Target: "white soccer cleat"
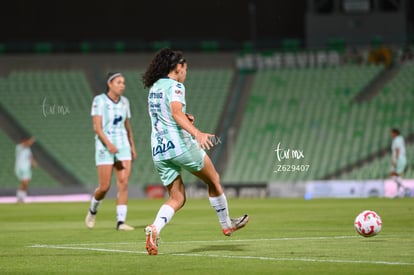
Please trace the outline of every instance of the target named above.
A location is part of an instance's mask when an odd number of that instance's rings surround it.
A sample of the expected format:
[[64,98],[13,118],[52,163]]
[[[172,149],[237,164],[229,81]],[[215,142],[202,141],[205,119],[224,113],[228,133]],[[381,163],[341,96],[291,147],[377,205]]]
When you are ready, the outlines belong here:
[[88,228],[92,229],[95,225],[96,214],[92,214],[88,209],[88,212],[85,219],[85,223]]
[[135,228],[124,223],[122,223],[117,226],[117,230],[122,231],[131,231],[135,229]]

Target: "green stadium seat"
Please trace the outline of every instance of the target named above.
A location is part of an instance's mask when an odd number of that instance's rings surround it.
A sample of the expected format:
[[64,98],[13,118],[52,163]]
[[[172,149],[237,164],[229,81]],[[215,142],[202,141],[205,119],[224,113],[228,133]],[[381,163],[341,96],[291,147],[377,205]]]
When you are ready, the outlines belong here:
[[80,47],[80,51],[83,53],[90,53],[92,49],[91,43],[84,41],[85,42],[81,42],[79,46]]
[[204,41],[201,41],[200,43],[200,47],[201,51],[206,52],[216,52],[218,51],[220,47],[220,43],[218,41],[214,40],[208,40]]
[[153,41],[152,44],[152,50],[156,52],[164,48],[171,48],[172,44],[171,41]]
[[35,53],[39,53],[42,54],[47,53],[51,53],[53,49],[53,47],[52,43],[44,42],[40,43],[36,43],[34,46],[34,49]]
[[92,100],[92,92],[82,71],[13,71],[6,79],[6,89],[14,96],[5,98],[2,102],[3,107],[8,111],[27,132],[36,137],[38,143],[42,144],[55,159],[61,163],[65,168],[87,184],[96,183],[96,174],[94,162],[94,145],[92,125],[90,117],[90,108]]
[[[414,96],[411,92],[414,87],[414,64],[406,64],[401,67],[399,74],[388,83],[381,91],[370,103],[363,106],[366,115],[359,116],[360,121],[365,122],[366,132],[363,143],[366,148],[370,148],[365,155],[385,148],[390,148],[391,141],[389,132],[391,128],[396,127],[400,129],[404,136],[413,133],[412,118],[414,114],[413,104]],[[360,179],[375,179],[387,177],[390,167],[391,151],[386,156],[374,160],[374,161],[352,171],[342,176],[343,179],[353,179],[358,174]],[[403,177],[414,178],[412,157],[410,156],[414,150],[413,144],[407,144],[408,164],[408,168]]]
[[371,45],[374,47],[379,47],[383,44],[383,40],[382,37],[378,36],[374,36],[371,40]]
[[114,43],[114,49],[116,53],[124,53],[125,51],[125,47],[126,49],[125,43],[121,41],[118,41]]
[[[363,129],[368,124],[362,120],[368,116],[368,110],[363,106],[357,106],[349,104],[354,96],[370,82],[382,69],[382,67],[350,65],[334,68],[329,68],[262,70],[256,73],[243,121],[235,143],[234,149],[223,177],[223,182],[292,181],[318,179],[366,155],[367,151],[363,151],[365,133]],[[303,159],[278,162],[275,150],[279,142],[286,149],[301,149],[305,155]],[[309,172],[273,173],[274,167],[279,164],[289,164],[310,165]]]
[[328,49],[331,50],[337,51],[341,53],[343,53],[345,50],[346,46],[345,39],[341,37],[336,37],[328,40],[327,45],[328,43]]
[[295,52],[299,50],[300,48],[300,40],[298,39],[283,39],[282,42],[282,50],[286,52]]

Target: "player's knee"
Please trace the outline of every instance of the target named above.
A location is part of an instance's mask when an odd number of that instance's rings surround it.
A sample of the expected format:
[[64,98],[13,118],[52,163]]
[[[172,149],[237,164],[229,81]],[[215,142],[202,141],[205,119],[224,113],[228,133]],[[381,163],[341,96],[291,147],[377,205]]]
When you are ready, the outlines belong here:
[[213,174],[206,183],[210,188],[214,188],[220,186],[221,182],[220,184],[220,177],[218,173],[217,172]]
[[118,191],[127,191],[128,189],[128,181],[118,181],[117,187],[118,189]]
[[110,188],[110,184],[103,184],[101,183],[97,189],[96,191],[99,193],[100,193],[104,195],[108,192]]
[[129,179],[127,176],[120,176],[117,181],[118,185],[126,186],[127,187]]

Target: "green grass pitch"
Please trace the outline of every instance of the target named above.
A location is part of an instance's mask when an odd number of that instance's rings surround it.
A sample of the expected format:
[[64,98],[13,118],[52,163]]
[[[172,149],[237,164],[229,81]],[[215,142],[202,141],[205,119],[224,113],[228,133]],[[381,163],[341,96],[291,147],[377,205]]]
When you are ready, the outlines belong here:
[[[300,199],[229,199],[230,215],[237,216],[247,213],[252,216],[249,224],[229,238],[222,235],[216,214],[206,198],[201,200],[190,199],[185,206],[162,231],[158,257],[146,255],[143,228],[152,221],[163,200],[131,200],[129,204],[128,223],[135,226],[137,230],[129,232],[119,232],[115,230],[115,200],[105,200],[101,206],[95,229],[86,229],[84,219],[89,203],[41,203],[0,205],[0,274],[220,274],[414,274],[414,205],[412,199],[316,199],[308,201]],[[364,238],[357,235],[353,227],[353,220],[359,212],[366,209],[375,210],[383,219],[383,228],[379,235],[372,238]]]

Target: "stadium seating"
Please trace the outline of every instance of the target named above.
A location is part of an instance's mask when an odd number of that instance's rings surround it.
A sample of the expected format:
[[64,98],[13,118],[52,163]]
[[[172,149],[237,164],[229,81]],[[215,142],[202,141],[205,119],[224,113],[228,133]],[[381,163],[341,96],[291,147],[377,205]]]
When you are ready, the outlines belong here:
[[93,134],[90,110],[92,94],[82,71],[17,71],[11,73],[4,79],[6,83],[5,88],[9,95],[2,99],[2,106],[32,135],[36,137],[37,141],[47,149],[51,155],[69,171],[86,183],[96,183],[96,173],[94,163]]
[[[340,179],[348,179],[363,180],[388,178],[391,167],[391,153],[388,153],[385,157],[377,158],[371,162],[357,169],[352,170],[348,173],[341,175]],[[409,155],[407,157],[407,167],[403,174],[403,178],[407,178],[412,179],[414,178],[414,161],[412,157],[412,152],[414,152],[414,144],[409,144],[405,146]]]
[[[390,133],[390,129],[394,127],[399,128],[405,137],[414,132],[414,127],[412,121],[414,114],[413,102],[414,100],[414,64],[404,64],[401,68],[400,73],[384,87],[378,95],[374,98],[370,104],[366,104],[362,106],[360,111],[368,116],[360,116],[360,124],[367,120],[365,127],[364,143],[371,146],[373,151],[385,148],[390,148],[391,142]],[[341,177],[345,179],[351,179],[355,178],[362,179],[369,179],[382,177],[389,172],[390,166],[391,152],[384,157],[378,159]],[[414,146],[407,143],[407,150],[408,168],[405,174],[406,177],[414,178],[414,172],[412,168],[413,160]]]
[[[233,142],[231,158],[222,176],[223,182],[241,183],[267,181],[295,181],[319,179],[385,148],[389,148],[391,141],[388,131],[393,127],[399,127],[404,135],[413,133],[412,119],[414,112],[412,105],[414,94],[414,64],[407,64],[402,66],[399,74],[386,85],[374,99],[367,103],[353,103],[352,99],[377,75],[384,69],[380,66],[354,65],[326,68],[263,70],[256,72],[241,127]],[[93,96],[84,72],[77,70],[48,71],[14,71],[0,79],[0,88],[13,96],[3,96],[1,105],[67,169],[88,185],[95,186],[97,179],[94,161],[94,136],[90,114],[90,109]],[[218,125],[235,72],[230,69],[192,69],[188,74],[186,84],[187,112],[195,114],[197,127],[206,132],[214,133]],[[132,121],[138,157],[133,166],[130,184],[155,184],[160,182],[152,162],[150,150],[150,124],[147,109],[147,92],[141,84],[142,69],[123,70],[127,80],[125,95],[131,101]],[[388,171],[389,156],[385,156],[341,176],[342,179],[363,179],[383,177],[384,169]],[[39,173],[39,184],[57,184],[45,174]],[[278,160],[277,151],[279,143],[280,153],[289,151],[289,159]],[[8,182],[4,177],[14,177],[13,170],[7,174],[1,173],[0,183]],[[196,178],[186,172],[183,179],[188,183],[195,182]],[[292,151],[304,153],[301,159],[292,159]],[[309,171],[283,171],[283,169],[308,169],[301,165],[309,165]],[[1,137],[0,142],[14,148],[7,139]],[[409,157],[413,146],[407,145]],[[414,176],[410,167],[406,174]],[[285,168],[277,165],[296,165]]]
[[[0,129],[0,147],[2,150],[2,159],[0,167],[0,188],[17,188],[19,185],[19,181],[15,174],[15,152],[16,144]],[[39,167],[35,167],[32,171],[32,179],[30,183],[30,187],[55,187],[59,186],[59,183],[49,176],[44,170]]]
[[[256,72],[251,94],[240,131],[237,135],[233,152],[224,176],[224,181],[233,182],[281,181],[318,179],[338,169],[363,157],[385,143],[380,141],[388,132],[373,138],[371,133],[375,128],[368,128],[376,125],[373,113],[367,113],[366,106],[351,103],[352,98],[367,85],[383,68],[371,66],[345,65],[341,67],[328,68],[265,70]],[[305,156],[300,159],[278,160],[276,150],[279,143],[284,150],[301,150]],[[274,172],[281,165],[293,165],[310,165],[309,171],[286,171]],[[295,166],[293,169],[305,169],[307,168]],[[284,166],[280,169],[286,169],[293,168]],[[388,126],[393,122],[389,121]]]
[[[19,71],[12,73],[1,81],[0,85],[13,96],[5,97],[2,104],[28,132],[32,134],[62,165],[88,185],[96,185],[97,178],[94,162],[94,136],[90,114],[90,109],[93,96],[83,72],[79,71]],[[229,90],[233,74],[233,70],[198,70],[194,69],[188,75],[186,84],[187,90],[187,111],[195,115],[197,126],[204,131],[214,133]],[[128,84],[124,95],[130,99],[132,116],[131,120],[137,148],[138,158],[134,164],[130,180],[131,184],[143,184],[160,183],[159,177],[154,168],[150,152],[150,125],[147,110],[147,90],[144,90],[141,81],[141,70],[124,71]],[[188,173],[185,177],[186,181],[193,182],[197,179]]]

